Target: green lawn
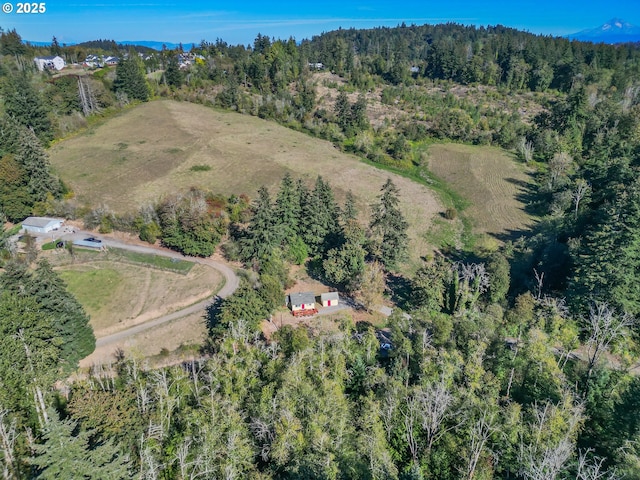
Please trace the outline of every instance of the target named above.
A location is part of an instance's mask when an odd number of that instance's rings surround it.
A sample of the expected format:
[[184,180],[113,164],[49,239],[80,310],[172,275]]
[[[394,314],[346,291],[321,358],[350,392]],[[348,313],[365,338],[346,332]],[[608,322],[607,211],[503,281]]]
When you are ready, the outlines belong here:
[[114,248],[109,248],[109,256],[114,256],[122,261],[134,263],[179,273],[187,275],[194,266],[194,262],[172,258],[151,254],[134,252],[126,250]]
[[113,298],[115,293],[121,284],[123,279],[122,273],[116,269],[103,266],[100,268],[89,268],[82,270],[62,270],[58,272],[69,288],[91,316],[98,314]]

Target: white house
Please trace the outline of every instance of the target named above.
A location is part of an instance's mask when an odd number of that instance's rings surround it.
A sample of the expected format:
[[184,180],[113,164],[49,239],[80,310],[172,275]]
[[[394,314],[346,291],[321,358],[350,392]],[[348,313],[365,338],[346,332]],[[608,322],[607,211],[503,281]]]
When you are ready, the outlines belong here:
[[54,70],[58,71],[62,70],[65,66],[65,62],[63,58],[59,56],[46,56],[42,57],[36,57],[34,60],[39,71],[48,70]]
[[289,296],[289,306],[291,310],[294,315],[301,314],[313,313],[317,313],[315,302],[315,295],[311,292],[303,292],[299,293],[291,293]]
[[330,293],[325,293],[321,294],[321,302],[323,307],[337,306],[339,303],[339,296],[338,292],[328,292]]
[[27,217],[22,223],[22,228],[24,232],[39,233],[47,233],[60,228],[65,220],[60,219],[44,217]]

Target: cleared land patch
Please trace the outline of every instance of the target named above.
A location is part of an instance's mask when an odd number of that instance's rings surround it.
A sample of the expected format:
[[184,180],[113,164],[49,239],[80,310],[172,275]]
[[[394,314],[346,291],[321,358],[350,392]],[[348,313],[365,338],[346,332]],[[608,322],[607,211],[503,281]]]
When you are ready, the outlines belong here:
[[64,266],[58,268],[60,275],[90,316],[96,336],[101,337],[119,331],[191,305],[210,296],[222,286],[223,279],[218,271],[203,265],[194,265],[187,275],[150,268],[110,261],[97,261]]
[[505,151],[492,147],[481,147],[453,144],[432,145],[429,150],[429,169],[438,177],[448,183],[453,190],[469,201],[470,205],[465,210],[464,215],[472,220],[474,234],[487,234],[502,239],[530,227],[534,221],[533,217],[526,213],[524,199],[530,180],[523,165],[516,163]]
[[147,103],[127,111],[84,133],[54,145],[50,150],[51,160],[58,172],[73,189],[81,202],[90,205],[104,204],[119,212],[134,210],[167,194],[195,186],[226,195],[244,193],[254,196],[261,184],[270,187],[273,192],[285,173],[313,180],[319,173],[332,184],[340,201],[349,189],[355,195],[364,215],[368,215],[368,206],[374,202],[386,178],[391,177],[400,190],[402,210],[410,223],[411,250],[415,260],[432,249],[424,238],[432,219],[441,209],[440,203],[431,190],[406,178],[368,166],[355,157],[336,150],[332,144],[255,117],[216,110],[199,105],[165,100]]
[[96,348],[94,352],[80,362],[80,367],[85,368],[95,364],[112,362],[116,351],[120,349],[129,357],[147,358],[151,356],[158,355],[163,351],[172,352],[182,346],[192,346],[202,345],[206,339],[208,334],[202,313],[188,315],[174,321],[166,323],[158,327],[141,332],[116,343]]

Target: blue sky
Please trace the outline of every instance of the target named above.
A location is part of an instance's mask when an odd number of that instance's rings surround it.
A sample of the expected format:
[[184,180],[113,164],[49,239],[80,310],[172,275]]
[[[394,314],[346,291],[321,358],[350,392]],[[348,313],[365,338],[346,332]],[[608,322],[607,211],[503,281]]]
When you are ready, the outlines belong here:
[[17,2],[12,0],[13,13],[0,13],[0,26],[5,30],[15,28],[24,40],[51,41],[54,34],[61,43],[72,43],[101,38],[119,40],[146,40],[189,43],[220,38],[232,44],[250,44],[258,33],[279,38],[292,36],[298,40],[339,28],[368,28],[378,26],[394,26],[400,23],[415,24],[451,22],[480,25],[504,25],[543,34],[562,35],[598,26],[615,16],[640,27],[640,0],[412,0],[408,1],[356,0],[288,0],[280,1],[230,0],[224,1],[134,0],[130,3],[106,0],[46,0],[46,12],[42,14],[16,14]]

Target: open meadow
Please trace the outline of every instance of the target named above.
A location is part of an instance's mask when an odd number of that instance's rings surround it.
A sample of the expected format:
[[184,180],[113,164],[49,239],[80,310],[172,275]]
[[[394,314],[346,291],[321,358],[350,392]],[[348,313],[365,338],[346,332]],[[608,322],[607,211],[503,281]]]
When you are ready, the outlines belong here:
[[531,181],[524,166],[516,161],[506,152],[498,148],[473,146],[457,144],[436,144],[429,147],[428,167],[431,172],[447,183],[449,187],[469,203],[464,212],[465,217],[471,220],[473,233],[481,236],[489,236],[501,240],[510,238],[529,228],[535,221],[525,210],[528,186]]
[[49,151],[54,167],[76,193],[80,203],[94,206],[103,204],[118,212],[131,211],[164,195],[195,186],[226,195],[245,193],[253,197],[261,185],[267,185],[273,192],[285,173],[289,172],[295,177],[309,178],[310,183],[319,174],[329,181],[341,202],[349,189],[354,193],[364,215],[368,215],[368,206],[374,202],[386,178],[391,177],[400,190],[402,209],[410,223],[411,250],[416,259],[432,249],[424,239],[432,219],[442,208],[435,194],[426,187],[403,177],[366,165],[353,156],[340,152],[330,143],[255,117],[216,110],[204,106],[167,100],[150,102],[136,107],[55,145]]
[[57,271],[67,284],[70,292],[77,298],[91,318],[91,323],[97,338],[102,337],[186,307],[210,296],[222,286],[223,278],[217,270],[203,265],[195,264],[186,275],[157,269],[113,261],[93,261],[57,267]]

